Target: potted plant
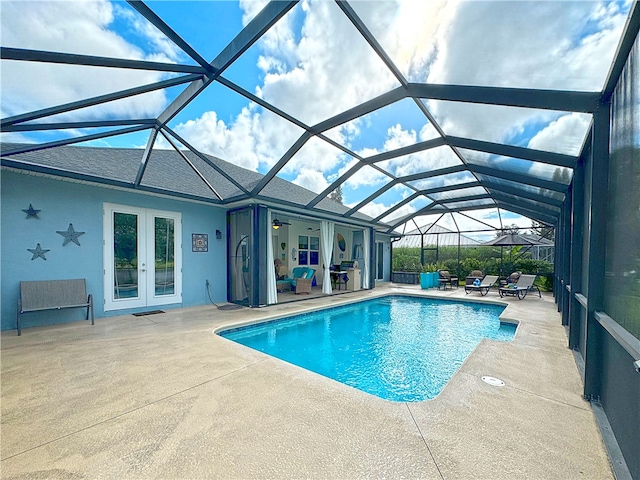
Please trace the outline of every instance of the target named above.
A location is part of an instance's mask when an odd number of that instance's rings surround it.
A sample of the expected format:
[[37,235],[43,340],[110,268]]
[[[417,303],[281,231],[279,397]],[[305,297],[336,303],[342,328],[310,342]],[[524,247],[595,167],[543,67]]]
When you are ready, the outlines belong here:
[[431,288],[437,286],[437,277],[436,266],[433,264],[426,264],[422,266],[422,270],[420,274],[420,284],[422,289],[426,289]]

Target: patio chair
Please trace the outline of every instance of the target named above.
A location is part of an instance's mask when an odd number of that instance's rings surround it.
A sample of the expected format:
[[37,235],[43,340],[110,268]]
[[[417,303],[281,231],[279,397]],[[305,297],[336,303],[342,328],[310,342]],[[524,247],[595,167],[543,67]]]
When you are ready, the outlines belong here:
[[438,290],[442,286],[445,290],[447,283],[451,287],[455,284],[458,289],[459,281],[458,277],[452,276],[449,271],[445,270],[439,270],[439,279]]
[[467,294],[473,291],[478,291],[483,296],[487,295],[490,289],[491,289],[498,279],[498,276],[486,275],[482,281],[478,280],[477,284],[472,283],[471,285],[465,285],[465,293]]
[[311,289],[313,278],[315,274],[315,269],[307,267],[297,267],[293,269],[293,275],[294,277],[291,284],[296,294],[301,293],[311,293]]
[[484,273],[480,270],[472,270],[466,278],[465,281],[465,286],[472,285],[474,284],[476,279],[483,280],[484,276],[485,277]]
[[285,280],[288,274],[288,267],[285,265],[283,263],[280,259],[276,259],[274,260],[274,264],[276,275],[276,279],[279,280]]
[[505,286],[509,284],[517,284],[519,279],[523,272],[517,271],[516,272],[512,272],[506,279],[502,278],[500,280],[500,287]]
[[524,299],[529,291],[534,289],[538,291],[540,299],[541,297],[541,293],[538,287],[533,284],[537,276],[535,275],[529,275],[523,274],[519,276],[517,284],[512,283],[500,288],[499,289],[500,298],[501,297],[508,295],[516,296],[520,300]]

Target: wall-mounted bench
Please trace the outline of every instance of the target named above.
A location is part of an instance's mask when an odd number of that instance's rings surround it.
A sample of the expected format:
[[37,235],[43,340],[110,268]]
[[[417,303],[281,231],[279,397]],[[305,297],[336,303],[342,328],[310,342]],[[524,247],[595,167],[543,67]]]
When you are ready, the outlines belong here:
[[94,316],[92,295],[86,293],[86,283],[85,279],[73,279],[69,280],[20,281],[20,296],[18,300],[17,329],[17,335],[21,335],[21,315],[25,313],[50,310],[57,310],[71,308],[87,308],[86,320],[91,316],[91,325],[94,325]]

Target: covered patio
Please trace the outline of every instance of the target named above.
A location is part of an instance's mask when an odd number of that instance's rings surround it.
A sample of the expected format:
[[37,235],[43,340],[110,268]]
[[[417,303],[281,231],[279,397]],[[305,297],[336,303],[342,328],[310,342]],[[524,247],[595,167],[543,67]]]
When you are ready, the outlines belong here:
[[[84,2],[2,2],[1,156],[2,474],[11,477],[229,477],[612,478],[640,478],[640,257],[640,113],[640,5],[638,1],[458,2],[353,1],[161,2],[92,0]],[[518,229],[545,230],[553,240],[553,290],[539,298],[509,299],[506,315],[521,322],[514,342],[498,345],[484,340],[437,399],[413,404],[388,403],[223,340],[212,333],[217,327],[266,319],[398,291],[455,298],[465,296],[462,289],[428,293],[390,283],[393,242],[417,229],[421,237],[441,227],[477,242],[508,229],[510,222]],[[35,311],[23,337],[14,337],[22,282],[83,279],[95,299],[96,327],[77,324],[83,312]],[[323,291],[304,302],[280,303],[274,260],[284,262],[288,277],[297,266],[313,268]],[[357,261],[362,269],[361,291],[332,296],[330,268]],[[480,382],[485,373],[505,380],[500,389]],[[237,311],[219,311],[211,303],[237,303]]]

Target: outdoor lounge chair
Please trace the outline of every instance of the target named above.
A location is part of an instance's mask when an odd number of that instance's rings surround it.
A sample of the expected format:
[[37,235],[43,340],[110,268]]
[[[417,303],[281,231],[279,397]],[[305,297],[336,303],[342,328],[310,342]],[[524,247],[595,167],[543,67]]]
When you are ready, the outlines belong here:
[[498,276],[487,275],[479,284],[475,284],[465,285],[465,293],[467,294],[473,291],[480,291],[481,296],[485,296],[496,282],[498,280]]
[[506,286],[501,286],[499,289],[500,298],[506,295],[511,295],[516,296],[520,300],[524,299],[527,295],[528,291],[536,289],[539,294],[540,299],[541,297],[541,293],[538,287],[533,284],[537,276],[535,275],[530,275],[522,274],[519,278],[517,284],[509,284]]
[[449,271],[445,270],[439,270],[438,289],[442,286],[445,290],[447,283],[451,287],[455,284],[456,288],[458,288],[459,281],[458,277],[452,276]]

